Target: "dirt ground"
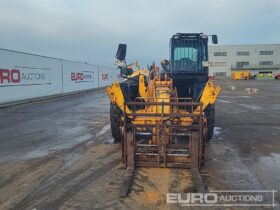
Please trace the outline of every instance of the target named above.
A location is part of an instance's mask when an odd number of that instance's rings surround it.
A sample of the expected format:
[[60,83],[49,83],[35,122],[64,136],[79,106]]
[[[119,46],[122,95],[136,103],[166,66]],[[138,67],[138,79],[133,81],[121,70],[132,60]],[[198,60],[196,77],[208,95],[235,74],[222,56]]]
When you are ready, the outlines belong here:
[[[135,173],[130,193],[127,198],[119,198],[119,191],[125,171],[121,161],[120,145],[112,143],[109,121],[109,102],[103,89],[91,92],[0,109],[0,209],[115,209],[192,209],[185,207],[181,207],[177,204],[166,204],[166,192],[195,192],[190,172],[186,170],[178,169],[138,168]],[[216,124],[214,137],[207,145],[207,159],[203,174],[203,179],[208,190],[280,190],[280,81],[218,81],[222,86],[223,90],[216,104]],[[244,90],[248,87],[260,89],[258,94],[249,94]],[[275,194],[278,205],[275,209],[279,208],[280,192]],[[237,90],[228,89],[228,84],[233,84]],[[251,209],[259,209],[253,206]],[[245,207],[241,209],[250,209]]]

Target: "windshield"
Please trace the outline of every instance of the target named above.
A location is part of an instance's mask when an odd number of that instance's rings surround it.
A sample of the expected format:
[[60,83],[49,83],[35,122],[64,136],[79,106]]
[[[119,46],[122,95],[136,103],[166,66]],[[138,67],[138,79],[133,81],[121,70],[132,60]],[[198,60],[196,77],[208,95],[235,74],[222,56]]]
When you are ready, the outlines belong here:
[[180,41],[178,40],[173,46],[172,58],[173,64],[172,62],[173,70],[173,71],[184,72],[198,72],[203,71],[202,64],[205,54],[205,52],[203,52],[202,45],[200,42],[196,41],[190,41],[184,40]]
[[176,61],[180,61],[182,59],[188,60],[193,62],[197,62],[197,60],[198,50],[196,48],[190,47],[177,47],[176,49],[175,47],[174,54],[174,60]]

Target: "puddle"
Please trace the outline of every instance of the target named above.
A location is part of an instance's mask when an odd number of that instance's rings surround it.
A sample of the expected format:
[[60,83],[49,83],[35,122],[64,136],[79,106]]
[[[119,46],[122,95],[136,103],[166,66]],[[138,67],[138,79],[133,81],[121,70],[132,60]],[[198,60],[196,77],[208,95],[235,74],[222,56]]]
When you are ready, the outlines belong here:
[[102,143],[107,144],[113,144],[114,143],[114,139],[112,138],[107,140],[106,140]]
[[256,172],[256,173],[258,177],[265,186],[271,189],[280,189],[280,178],[279,174],[280,168],[280,153],[272,153],[268,156],[259,157],[257,162],[251,166]]
[[231,101],[221,100],[223,99],[218,99],[219,102],[226,103],[233,103]]
[[95,136],[97,138],[101,136],[107,132],[110,128],[110,124],[108,124],[104,126]]
[[253,98],[250,96],[239,96],[237,97],[244,98]]
[[[96,134],[94,138],[98,138],[106,133],[110,128],[110,124],[105,125],[97,134]],[[87,143],[86,145],[88,146],[94,142],[94,139],[88,142]],[[111,144],[110,141],[112,140],[105,140],[104,143],[107,144]]]
[[231,99],[238,98],[253,98],[250,96],[219,96],[219,98],[233,98]]
[[272,109],[279,110],[280,110],[280,104],[273,104],[272,107]]
[[279,173],[280,169],[280,154],[278,153],[271,153],[270,156],[260,157],[259,160],[260,164],[266,167],[270,168],[270,170],[275,171],[273,172]]
[[49,154],[49,151],[45,149],[37,149],[37,150],[29,152],[27,154],[23,155],[23,157],[19,159],[23,160],[27,160],[30,159],[37,158],[45,156]]
[[222,128],[218,127],[214,127],[214,135],[218,135],[222,133]]
[[58,141],[59,142],[48,143],[50,144],[43,145],[37,149],[34,150],[30,152],[28,152],[21,157],[21,159],[25,160],[42,157],[50,154],[59,150],[67,149],[71,148],[76,145],[80,143],[84,142],[92,138],[91,134],[85,134],[80,136],[67,139]]
[[[213,158],[216,160],[210,163],[214,165],[215,172],[211,178],[215,184],[216,180],[219,184],[225,182],[227,186],[234,190],[257,190],[262,189],[261,183],[259,181],[255,176],[256,175],[250,171],[247,167],[241,160],[236,150],[232,145],[223,143],[218,143],[209,148],[210,153]],[[218,168],[220,170],[216,170]]]
[[256,111],[261,110],[262,110],[262,107],[255,105],[239,104],[242,106],[246,108],[248,108]]
[[81,155],[81,154],[74,153],[72,154],[68,154],[64,159],[64,163],[66,167],[71,165],[79,159],[80,159]]
[[242,107],[235,106],[235,107],[233,110],[230,106],[226,106],[224,107],[222,108],[224,109],[218,110],[225,113],[228,115],[229,114],[236,114],[245,113],[248,111]]

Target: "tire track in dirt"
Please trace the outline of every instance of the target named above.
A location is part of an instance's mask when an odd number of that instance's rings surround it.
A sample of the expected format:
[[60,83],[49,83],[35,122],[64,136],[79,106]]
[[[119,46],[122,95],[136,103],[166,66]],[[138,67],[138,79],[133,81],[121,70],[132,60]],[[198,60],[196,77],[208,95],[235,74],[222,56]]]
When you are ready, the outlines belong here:
[[[94,158],[94,163],[93,161],[89,162],[77,169],[71,170],[66,170],[67,175],[60,174],[56,174],[52,176],[47,178],[47,180],[32,192],[28,194],[25,198],[14,206],[14,209],[25,209],[33,207],[39,207],[39,209],[56,209],[58,204],[59,205],[63,204],[67,199],[71,198],[74,194],[78,193],[78,189],[83,189],[88,183],[92,182],[103,174],[107,172],[115,165],[120,162],[120,160],[112,157],[116,152],[117,148],[115,150],[111,150],[103,155]],[[109,159],[110,160],[116,160],[108,163],[108,166],[102,167],[104,161],[98,162],[99,158],[101,160]],[[95,168],[101,165],[102,166],[96,169],[92,169],[93,166]],[[52,208],[47,206],[52,206]]]
[[110,171],[111,169],[119,163],[119,160],[115,160],[105,166],[95,171],[90,175],[85,178],[78,183],[72,186],[65,192],[59,197],[58,197],[52,201],[46,204],[38,205],[37,208],[40,209],[53,209],[58,208],[68,200],[76,194],[78,193],[86,187],[96,181],[103,175]]
[[[28,165],[27,166],[27,161],[19,161],[15,163],[12,164],[15,165],[16,165],[21,162],[21,163],[25,165],[22,170],[20,169],[15,169],[15,172],[10,174],[6,179],[4,177],[2,181],[1,179],[0,185],[0,189],[13,182],[14,182],[31,171],[33,171],[41,165],[45,164],[55,158],[53,156],[49,157],[51,156],[38,160],[33,160],[32,163],[28,163]],[[8,172],[4,171],[6,172],[1,172],[1,176],[5,175]],[[0,166],[1,167],[5,167],[5,164],[1,165]],[[8,163],[7,165],[9,165]]]
[[[14,181],[9,183],[0,189],[0,209],[12,209],[15,204],[19,201],[23,199],[26,195],[27,194],[31,192],[43,183],[50,176],[64,163],[62,161],[56,158],[51,158],[53,159],[50,159],[42,165],[39,166],[30,171],[20,175]],[[20,206],[16,209],[22,209]]]

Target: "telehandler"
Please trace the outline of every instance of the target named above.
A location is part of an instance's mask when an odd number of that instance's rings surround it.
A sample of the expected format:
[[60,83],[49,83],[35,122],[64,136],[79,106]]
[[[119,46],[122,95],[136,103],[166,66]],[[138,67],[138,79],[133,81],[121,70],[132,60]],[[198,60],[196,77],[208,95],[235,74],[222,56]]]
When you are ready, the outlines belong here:
[[[212,138],[215,120],[215,102],[221,89],[219,84],[215,89],[212,82],[208,80],[208,70],[209,66],[208,57],[208,37],[212,36],[212,40],[213,44],[217,44],[218,40],[216,35],[207,35],[200,33],[176,33],[170,40],[170,56],[169,60],[161,60],[161,69],[154,64],[147,69],[141,69],[137,62],[127,65],[125,59],[127,46],[124,44],[119,44],[118,50],[116,56],[116,64],[120,70],[121,76],[125,78],[123,82],[119,82],[115,81],[111,86],[106,87],[106,91],[111,101],[110,108],[111,131],[116,143],[121,141],[122,149],[122,159],[127,168],[123,183],[121,190],[121,196],[127,195],[135,167],[174,167],[187,168],[191,169],[193,177],[197,185],[199,191],[205,191],[199,172],[199,169],[203,166],[205,157],[205,143]],[[132,66],[136,66],[134,71]]]

